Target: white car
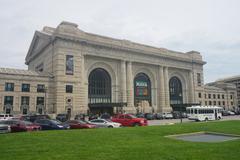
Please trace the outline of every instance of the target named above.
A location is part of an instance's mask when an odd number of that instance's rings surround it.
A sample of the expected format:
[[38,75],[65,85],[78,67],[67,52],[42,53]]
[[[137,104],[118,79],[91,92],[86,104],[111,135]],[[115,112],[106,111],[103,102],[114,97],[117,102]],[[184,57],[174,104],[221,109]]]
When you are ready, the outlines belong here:
[[165,112],[167,113],[163,113],[163,118],[166,119],[173,119],[173,114],[169,112]]
[[121,124],[119,123],[113,122],[109,120],[103,119],[94,119],[88,122],[92,124],[93,124],[100,128],[117,128],[121,127]]
[[0,120],[9,120],[13,118],[13,116],[8,114],[0,114]]
[[235,115],[235,113],[231,111],[227,111],[229,115]]

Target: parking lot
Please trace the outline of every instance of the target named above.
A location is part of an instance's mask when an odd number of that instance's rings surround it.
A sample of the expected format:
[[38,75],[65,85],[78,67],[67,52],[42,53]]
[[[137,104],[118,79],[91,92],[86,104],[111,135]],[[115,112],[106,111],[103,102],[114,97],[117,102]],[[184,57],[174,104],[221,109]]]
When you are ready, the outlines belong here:
[[[179,119],[165,119],[161,120],[149,120],[148,122],[149,126],[160,125],[169,125],[179,123],[181,123],[181,120]],[[222,118],[221,121],[234,120],[240,120],[240,115],[235,115],[231,116],[223,116],[223,120]],[[188,120],[187,118],[182,119],[182,122],[185,123],[189,123],[196,122],[192,120]]]

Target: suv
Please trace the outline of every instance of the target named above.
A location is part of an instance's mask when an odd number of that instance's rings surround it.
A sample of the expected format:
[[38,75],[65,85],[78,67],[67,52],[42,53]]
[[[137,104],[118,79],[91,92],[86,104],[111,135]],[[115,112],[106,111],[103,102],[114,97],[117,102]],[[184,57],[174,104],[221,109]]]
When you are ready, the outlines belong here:
[[68,114],[58,114],[56,117],[56,119],[62,122],[67,122],[65,121],[69,120]]
[[120,123],[123,126],[147,126],[148,124],[147,120],[144,118],[138,118],[131,114],[119,114],[112,117],[114,118],[110,119],[114,122]]
[[39,119],[49,119],[51,118],[47,115],[24,115],[19,118],[20,120],[29,121],[33,123],[34,122]]

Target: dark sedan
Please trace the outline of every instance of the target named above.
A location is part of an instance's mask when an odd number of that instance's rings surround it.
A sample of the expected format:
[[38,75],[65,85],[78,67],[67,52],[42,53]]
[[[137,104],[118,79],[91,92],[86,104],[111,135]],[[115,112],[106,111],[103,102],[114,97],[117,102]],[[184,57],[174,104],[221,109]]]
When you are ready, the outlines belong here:
[[61,123],[60,121],[56,120],[42,119],[38,119],[40,120],[36,120],[35,123],[41,126],[42,130],[57,130],[70,129],[70,126],[67,124]]
[[81,120],[70,120],[64,123],[69,125],[71,129],[85,129],[96,128],[96,125],[92,124],[89,123]]

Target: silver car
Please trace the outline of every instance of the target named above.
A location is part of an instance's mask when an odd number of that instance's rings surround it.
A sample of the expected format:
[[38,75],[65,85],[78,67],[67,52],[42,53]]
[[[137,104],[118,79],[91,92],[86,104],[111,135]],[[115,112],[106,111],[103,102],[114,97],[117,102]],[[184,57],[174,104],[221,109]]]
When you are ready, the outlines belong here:
[[99,128],[117,128],[121,127],[121,124],[119,123],[113,122],[109,120],[103,119],[94,119],[88,122],[95,125]]
[[11,127],[8,125],[4,124],[0,124],[0,134],[3,133],[7,133],[11,132]]

